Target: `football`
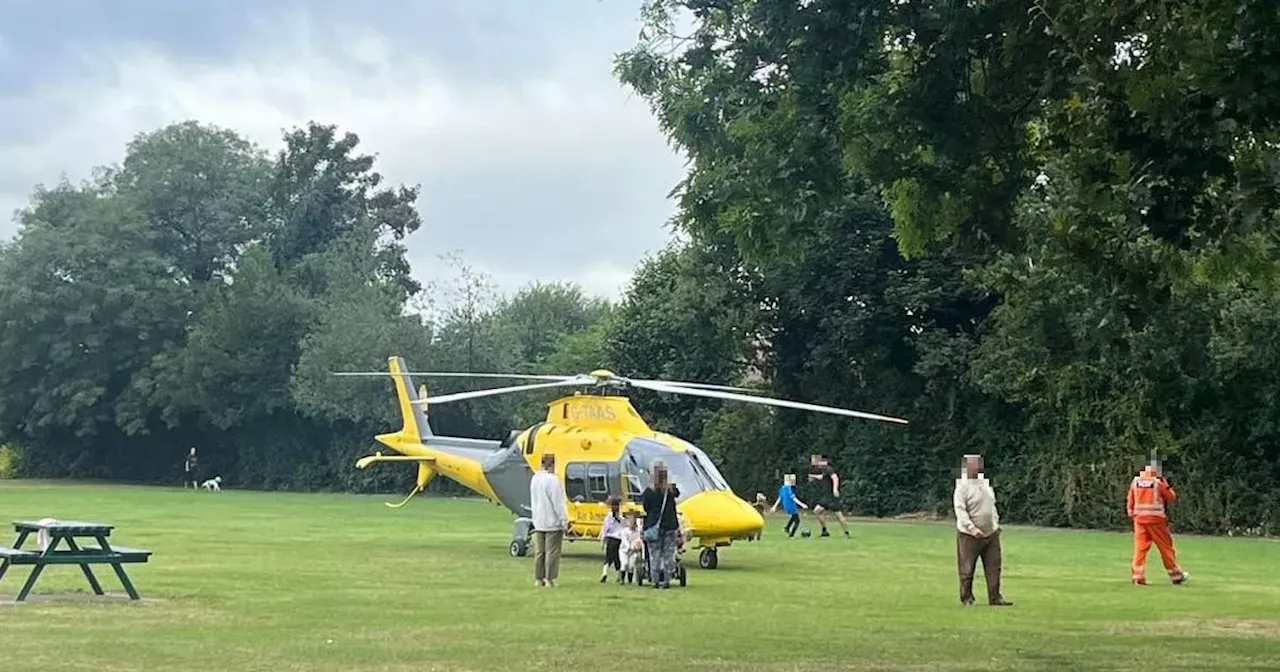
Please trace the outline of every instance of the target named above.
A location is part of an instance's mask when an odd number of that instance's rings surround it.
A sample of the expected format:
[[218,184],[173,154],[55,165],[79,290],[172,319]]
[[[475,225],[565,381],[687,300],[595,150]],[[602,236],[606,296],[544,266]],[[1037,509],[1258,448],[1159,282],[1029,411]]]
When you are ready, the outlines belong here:
[[812,535],[811,534],[810,530],[806,529],[805,529],[801,531],[801,536],[804,538],[808,538]]

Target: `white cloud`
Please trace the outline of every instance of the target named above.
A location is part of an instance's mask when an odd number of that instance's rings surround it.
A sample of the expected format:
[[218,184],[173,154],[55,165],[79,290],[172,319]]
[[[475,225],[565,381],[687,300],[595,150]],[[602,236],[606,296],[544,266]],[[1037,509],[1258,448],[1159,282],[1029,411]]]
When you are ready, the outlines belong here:
[[364,148],[380,155],[378,169],[394,182],[422,183],[424,226],[409,244],[414,267],[428,267],[437,254],[457,249],[508,292],[533,279],[574,281],[590,292],[616,296],[635,262],[667,238],[662,226],[674,207],[664,196],[681,174],[682,162],[668,147],[644,104],[611,80],[609,53],[576,54],[568,49],[552,69],[519,82],[459,81],[440,63],[375,31],[344,25],[340,41],[302,17],[291,16],[247,34],[234,58],[217,62],[180,59],[141,45],[120,45],[83,52],[77,78],[47,81],[33,94],[0,99],[0,112],[34,130],[0,147],[0,237],[13,234],[4,215],[23,204],[34,184],[55,182],[64,172],[73,180],[88,177],[91,166],[120,161],[125,144],[135,135],[171,122],[192,118],[234,129],[271,150],[278,147],[281,130],[314,119],[360,134]]

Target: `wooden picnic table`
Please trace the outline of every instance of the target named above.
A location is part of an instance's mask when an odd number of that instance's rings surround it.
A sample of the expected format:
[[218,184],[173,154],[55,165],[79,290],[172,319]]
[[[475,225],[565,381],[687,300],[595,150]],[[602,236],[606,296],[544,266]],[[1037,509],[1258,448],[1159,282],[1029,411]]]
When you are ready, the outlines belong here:
[[[110,564],[132,600],[140,599],[122,564],[148,562],[151,551],[111,545],[107,540],[115,527],[111,525],[79,521],[18,521],[13,524],[18,537],[13,547],[0,547],[0,581],[11,566],[31,566],[31,572],[15,601],[20,602],[25,600],[45,567],[49,565],[78,564],[96,596],[105,594],[89,566],[95,564]],[[49,539],[48,546],[43,551],[22,549],[24,543],[31,535],[38,535],[45,530]],[[96,542],[96,546],[81,546],[75,539],[90,539]],[[67,549],[58,549],[64,543]]]

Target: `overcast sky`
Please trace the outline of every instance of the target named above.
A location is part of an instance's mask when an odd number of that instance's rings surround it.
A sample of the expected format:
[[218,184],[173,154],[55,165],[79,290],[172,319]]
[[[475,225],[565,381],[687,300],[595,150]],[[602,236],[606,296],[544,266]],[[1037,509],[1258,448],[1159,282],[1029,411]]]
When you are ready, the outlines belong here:
[[0,0],[0,239],[14,235],[10,213],[26,202],[35,184],[87,178],[92,166],[118,162],[133,135],[188,118],[229,127],[270,149],[278,148],[281,130],[312,119],[358,133],[366,150],[379,154],[379,168],[391,181],[421,184],[423,227],[409,240],[414,273],[426,281],[439,276],[439,254],[458,251],[508,293],[533,280],[577,282],[590,293],[616,296],[637,261],[669,239],[666,224],[675,207],[666,195],[683,174],[683,161],[669,146],[643,101],[618,84],[611,73],[613,55],[635,44],[640,0],[380,0],[366,4],[333,0],[192,2],[181,0]]

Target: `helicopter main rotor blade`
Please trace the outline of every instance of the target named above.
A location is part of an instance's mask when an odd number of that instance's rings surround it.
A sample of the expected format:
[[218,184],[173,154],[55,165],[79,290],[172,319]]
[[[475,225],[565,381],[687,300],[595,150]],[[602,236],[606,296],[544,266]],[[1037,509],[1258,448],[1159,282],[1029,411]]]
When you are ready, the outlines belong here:
[[421,377],[434,377],[502,379],[523,380],[564,381],[575,379],[579,376],[558,375],[528,374],[511,373],[513,374],[495,373],[442,372],[406,372],[401,375],[407,375]]
[[403,372],[395,374],[385,371],[380,372],[372,371],[368,372],[330,372],[335,376],[352,376],[356,377],[371,376],[379,376],[388,377],[396,375],[405,375],[420,377],[453,378],[485,378],[525,380],[564,381],[575,379],[575,376],[519,374],[476,373],[456,372]]
[[702,383],[653,379],[626,379],[629,383],[636,384],[653,384],[675,386],[686,388],[718,390],[727,391],[750,392],[758,392],[760,391],[748,388]]
[[543,383],[477,390],[436,396],[412,402],[421,405],[434,405],[464,400],[511,393],[558,387],[565,387],[591,384],[595,380],[589,377],[580,377],[572,379]]
[[[575,376],[543,374],[448,372],[420,371],[418,372],[403,372],[398,375],[407,375],[416,377],[498,379],[552,381],[565,381],[581,379],[582,375]],[[694,382],[651,379],[632,379],[620,376],[609,379],[627,384],[633,382],[651,383],[705,389],[746,392],[759,392],[749,388]],[[370,371],[368,372],[330,372],[335,376],[360,377],[385,377],[395,375],[388,372]]]
[[907,420],[835,407],[824,406],[760,396],[751,396],[719,391],[693,388],[684,388],[659,383],[635,381],[635,386],[660,392],[698,396],[747,402],[854,417],[903,424],[908,424]]

